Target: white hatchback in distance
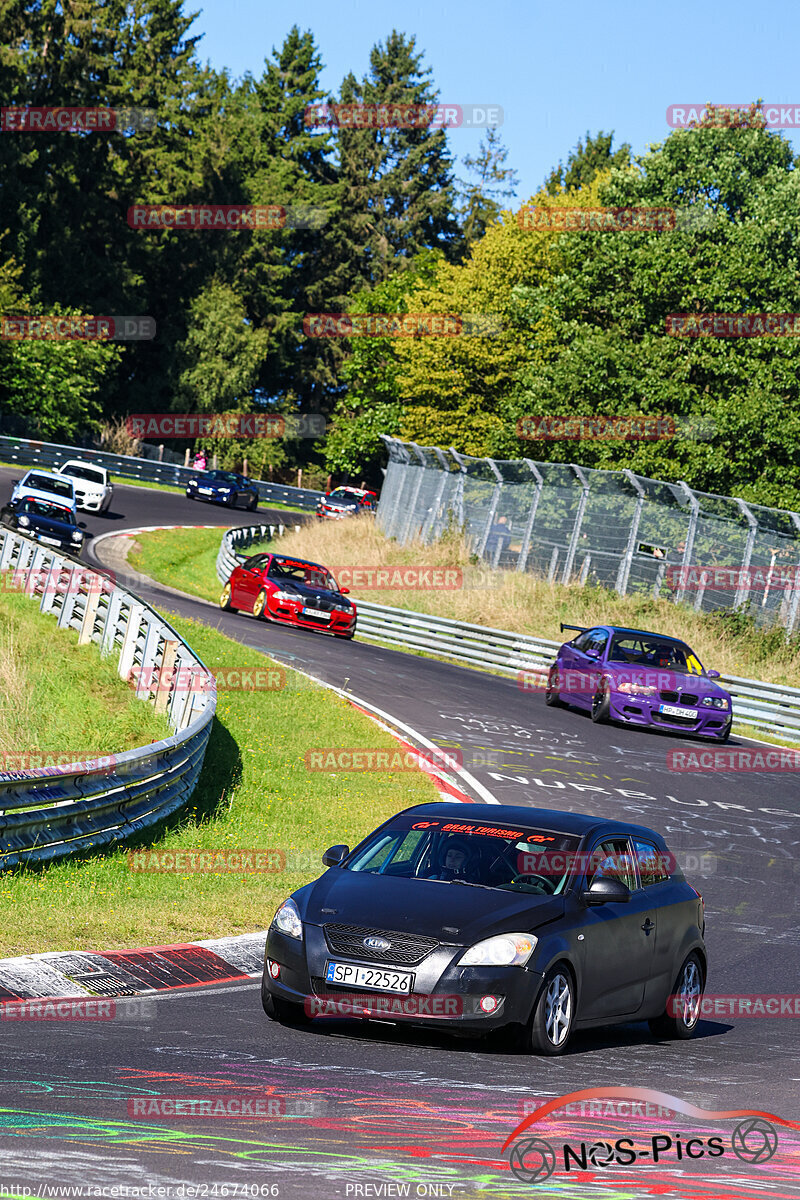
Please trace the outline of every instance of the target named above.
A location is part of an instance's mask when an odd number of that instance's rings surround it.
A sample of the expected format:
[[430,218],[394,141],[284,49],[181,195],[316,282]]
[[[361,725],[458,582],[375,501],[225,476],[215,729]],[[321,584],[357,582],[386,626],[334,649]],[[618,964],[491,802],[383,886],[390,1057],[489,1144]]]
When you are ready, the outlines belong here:
[[69,460],[56,469],[56,473],[69,479],[73,485],[77,507],[85,511],[100,513],[107,511],[113,498],[113,486],[106,468],[78,460]]

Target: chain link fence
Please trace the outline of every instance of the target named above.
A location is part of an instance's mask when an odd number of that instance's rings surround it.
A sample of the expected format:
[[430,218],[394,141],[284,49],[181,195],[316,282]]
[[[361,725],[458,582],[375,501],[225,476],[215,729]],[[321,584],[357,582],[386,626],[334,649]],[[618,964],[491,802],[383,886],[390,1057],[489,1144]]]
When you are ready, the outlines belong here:
[[532,572],[553,582],[603,585],[622,595],[637,592],[692,605],[696,610],[711,611],[746,607],[760,626],[780,624],[788,637],[797,629],[800,594],[800,515],[694,490],[683,482],[667,483],[623,471],[594,470],[570,464],[472,458],[451,448],[423,447],[384,436],[390,460],[378,508],[379,527],[402,544],[417,536],[427,543],[438,539],[451,523],[464,530],[473,552],[495,567]]

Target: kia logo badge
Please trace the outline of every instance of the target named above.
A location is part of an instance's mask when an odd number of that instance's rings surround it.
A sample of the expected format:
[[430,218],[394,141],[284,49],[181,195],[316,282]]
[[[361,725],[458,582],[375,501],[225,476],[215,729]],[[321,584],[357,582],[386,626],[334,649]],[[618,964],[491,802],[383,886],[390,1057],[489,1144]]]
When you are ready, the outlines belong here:
[[382,937],[374,936],[363,938],[363,945],[367,948],[384,951],[391,948],[391,942]]

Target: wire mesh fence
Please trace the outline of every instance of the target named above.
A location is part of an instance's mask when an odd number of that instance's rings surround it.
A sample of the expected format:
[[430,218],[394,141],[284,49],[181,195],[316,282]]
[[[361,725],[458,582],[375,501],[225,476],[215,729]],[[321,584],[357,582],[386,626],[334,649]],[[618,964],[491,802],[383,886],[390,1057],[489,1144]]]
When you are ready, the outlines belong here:
[[495,567],[531,572],[555,582],[603,585],[621,594],[645,592],[657,598],[683,602],[705,612],[745,607],[759,626],[782,625],[788,638],[797,628],[800,596],[800,515],[692,489],[686,484],[653,480],[630,472],[588,469],[572,464],[474,458],[437,447],[423,447],[384,436],[390,459],[378,509],[378,523],[386,534],[404,544],[416,537],[428,543],[440,537],[450,523],[463,530],[474,553]]

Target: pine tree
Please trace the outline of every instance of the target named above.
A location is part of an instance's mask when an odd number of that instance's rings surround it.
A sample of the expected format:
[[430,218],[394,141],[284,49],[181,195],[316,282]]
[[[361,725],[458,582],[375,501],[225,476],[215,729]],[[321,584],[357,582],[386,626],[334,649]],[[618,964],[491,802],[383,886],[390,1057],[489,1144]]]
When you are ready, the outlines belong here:
[[496,198],[512,199],[515,195],[518,182],[516,170],[505,166],[508,150],[504,147],[496,127],[490,127],[481,142],[477,157],[465,156],[464,163],[468,170],[477,176],[477,180],[458,181],[462,190],[462,205],[461,209],[463,238],[467,246],[483,236],[488,225],[497,219],[503,207]]

